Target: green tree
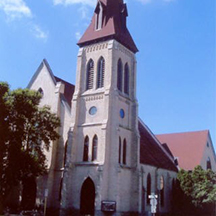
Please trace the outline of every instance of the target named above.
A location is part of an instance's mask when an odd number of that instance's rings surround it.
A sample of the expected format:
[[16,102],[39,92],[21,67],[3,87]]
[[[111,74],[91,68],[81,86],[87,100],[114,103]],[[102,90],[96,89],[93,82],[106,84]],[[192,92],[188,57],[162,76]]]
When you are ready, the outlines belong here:
[[5,94],[9,91],[9,87],[7,83],[0,83],[0,214],[2,214],[3,208],[3,196],[1,196],[5,194],[5,166],[5,160],[7,149],[7,145],[6,145],[8,137],[8,123],[6,120],[6,119],[8,115],[8,110],[6,104]]
[[178,179],[180,183],[180,186],[185,195],[190,198],[192,202],[197,208],[201,209],[205,209],[207,205],[214,204],[215,201],[216,203],[216,173],[209,169],[207,170],[203,170],[201,166],[197,166],[193,171],[189,171],[181,170],[178,174]]
[[0,215],[3,207],[3,201],[10,192],[11,186],[15,186],[29,178],[36,177],[45,173],[47,169],[46,162],[46,158],[44,154],[44,150],[49,150],[51,140],[55,140],[59,138],[57,129],[60,125],[60,121],[56,114],[52,114],[49,107],[45,106],[41,108],[39,106],[41,95],[40,93],[27,89],[18,89],[11,92],[7,83],[0,83],[0,138],[0,163],[1,161],[0,170]]

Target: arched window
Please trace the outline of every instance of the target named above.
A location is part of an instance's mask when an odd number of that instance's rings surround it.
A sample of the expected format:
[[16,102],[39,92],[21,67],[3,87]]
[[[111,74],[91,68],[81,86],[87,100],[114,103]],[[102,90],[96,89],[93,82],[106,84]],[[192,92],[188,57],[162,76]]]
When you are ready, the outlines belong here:
[[118,90],[122,91],[122,63],[121,59],[118,60],[117,73],[117,86]]
[[97,152],[98,142],[98,138],[96,134],[93,139],[92,148],[92,161],[95,161],[97,158]]
[[87,69],[86,84],[86,90],[92,89],[93,88],[94,76],[94,63],[92,59],[90,59],[87,65]]
[[151,195],[151,177],[150,172],[147,177],[147,193],[146,194],[147,198],[146,196],[147,204],[150,204],[150,200],[149,195]]
[[84,142],[83,158],[83,161],[88,161],[88,156],[89,144],[89,140],[88,136],[86,136]]
[[121,163],[121,138],[119,136],[119,159],[118,160],[120,165]]
[[126,152],[127,154],[126,150],[127,152],[126,147],[126,141],[124,138],[123,145],[123,164],[126,164]]
[[43,97],[44,95],[44,93],[42,88],[39,88],[38,91]]
[[124,93],[128,95],[129,93],[129,68],[127,62],[124,69]]
[[206,166],[207,169],[212,169],[211,162],[210,158],[208,156],[208,158]]
[[161,206],[164,206],[164,179],[162,175],[160,178],[160,202]]
[[97,73],[97,88],[105,87],[104,86],[104,75],[105,65],[105,61],[103,57],[101,57],[98,62]]

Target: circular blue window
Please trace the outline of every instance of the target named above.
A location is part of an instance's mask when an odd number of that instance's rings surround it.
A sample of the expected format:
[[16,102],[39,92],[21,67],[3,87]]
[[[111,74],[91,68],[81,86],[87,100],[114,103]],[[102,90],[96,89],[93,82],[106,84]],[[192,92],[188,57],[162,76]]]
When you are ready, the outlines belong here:
[[95,115],[97,111],[97,108],[94,106],[90,108],[89,111],[90,116],[91,115]]
[[125,117],[125,113],[123,109],[120,109],[120,117],[123,118]]

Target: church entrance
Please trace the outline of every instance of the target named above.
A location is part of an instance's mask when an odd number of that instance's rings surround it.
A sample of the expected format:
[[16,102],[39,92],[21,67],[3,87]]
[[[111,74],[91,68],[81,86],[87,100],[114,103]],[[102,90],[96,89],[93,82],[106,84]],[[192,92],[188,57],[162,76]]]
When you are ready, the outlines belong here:
[[22,209],[27,210],[31,210],[35,208],[36,195],[37,191],[36,179],[33,177],[29,177],[25,179],[24,179],[22,183],[23,183],[22,199],[21,203]]
[[87,178],[84,182],[82,186],[81,192],[80,203],[80,211],[82,215],[89,215],[93,216],[94,215],[95,205],[95,187],[93,181],[92,182],[91,178]]

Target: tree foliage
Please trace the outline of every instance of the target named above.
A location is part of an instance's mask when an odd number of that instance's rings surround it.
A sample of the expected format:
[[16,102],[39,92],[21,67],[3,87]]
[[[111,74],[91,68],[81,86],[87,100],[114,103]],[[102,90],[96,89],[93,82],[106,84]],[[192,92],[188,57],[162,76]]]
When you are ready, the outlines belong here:
[[59,138],[57,129],[60,125],[60,121],[56,114],[52,114],[49,107],[47,106],[40,108],[39,105],[41,98],[41,93],[27,89],[19,89],[11,91],[7,83],[0,83],[0,214],[1,212],[1,205],[6,195],[10,190],[11,186],[15,185],[26,178],[32,176],[36,177],[46,172],[47,167],[46,164],[46,158],[44,154],[44,150],[49,150],[51,140],[55,140]]
[[216,173],[209,169],[207,170],[203,170],[201,166],[197,166],[193,171],[188,171],[182,170],[178,173],[178,177],[180,184],[181,189],[183,190],[184,194],[191,198],[192,203],[196,206],[201,208],[205,206],[205,204],[210,204],[215,202],[216,200]]

